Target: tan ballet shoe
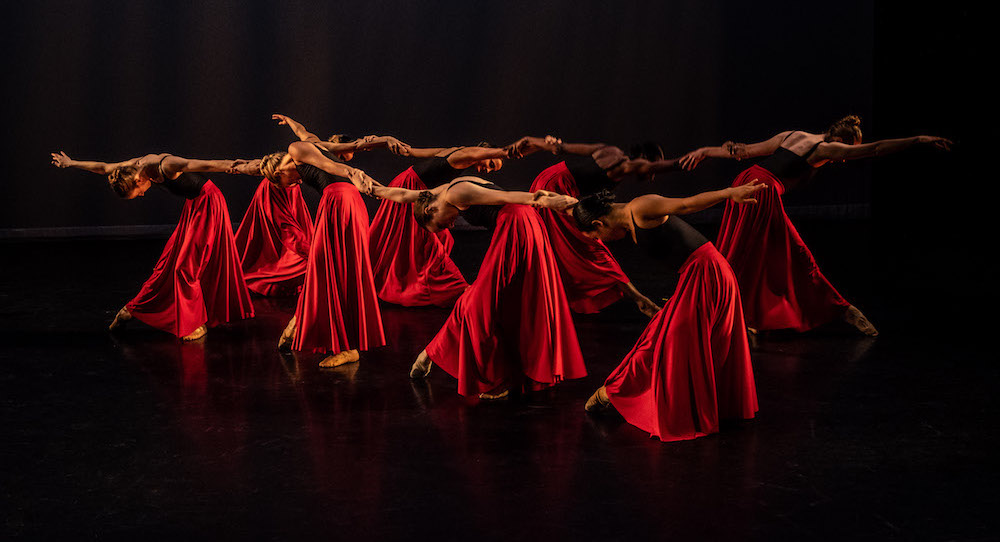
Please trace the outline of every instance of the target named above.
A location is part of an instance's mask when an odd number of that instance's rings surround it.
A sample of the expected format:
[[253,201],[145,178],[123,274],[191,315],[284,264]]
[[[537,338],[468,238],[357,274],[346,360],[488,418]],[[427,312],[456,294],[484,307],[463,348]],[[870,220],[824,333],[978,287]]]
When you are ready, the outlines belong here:
[[506,399],[509,395],[509,390],[504,390],[500,392],[495,394],[485,393],[479,393],[479,399],[483,401],[497,401]]
[[585,405],[585,410],[588,412],[600,412],[609,409],[611,405],[605,386],[602,386],[597,389],[587,401]]
[[358,350],[354,349],[341,352],[337,354],[329,356],[324,359],[319,363],[319,367],[324,368],[331,368],[359,361],[360,355]]
[[847,309],[845,315],[845,321],[858,329],[862,334],[872,337],[878,336],[879,333],[873,324],[865,317],[861,311],[851,304]]
[[427,351],[422,351],[418,356],[412,365],[409,375],[410,379],[423,379],[429,376],[433,364],[426,352]]
[[112,322],[109,326],[109,330],[115,330],[123,327],[128,321],[132,319],[132,316],[126,308],[122,307],[116,314],[116,315]]
[[205,325],[201,325],[195,330],[191,333],[181,338],[183,342],[184,341],[188,342],[200,339],[204,337],[207,333],[207,328]]
[[291,352],[291,350],[296,330],[296,323],[294,315],[286,326],[279,338],[278,345],[278,350],[282,352]]

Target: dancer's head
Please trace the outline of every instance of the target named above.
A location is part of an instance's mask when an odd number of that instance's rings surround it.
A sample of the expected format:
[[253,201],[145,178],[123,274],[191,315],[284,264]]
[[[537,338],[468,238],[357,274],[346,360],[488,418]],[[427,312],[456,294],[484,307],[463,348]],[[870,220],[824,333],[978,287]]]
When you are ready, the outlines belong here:
[[825,134],[825,141],[830,142],[839,142],[850,145],[862,144],[862,134],[860,128],[861,119],[855,115],[849,115],[839,120],[832,124]]
[[459,212],[456,207],[447,203],[444,199],[444,192],[437,194],[429,190],[419,192],[417,199],[412,206],[413,217],[419,225],[430,232],[435,233],[452,227],[457,219]]
[[[349,143],[357,140],[357,138],[353,136],[345,134],[333,134],[326,140],[333,143]],[[339,158],[346,162],[352,160],[355,151],[345,151],[343,152],[335,153]]]
[[[652,141],[645,141],[645,142],[633,144],[628,155],[630,160],[645,160],[650,162],[654,162],[664,159],[664,154],[661,147],[656,143]],[[651,172],[641,176],[642,179],[652,181],[655,174]]]
[[261,173],[273,184],[280,187],[285,188],[301,183],[301,179],[290,155],[284,151],[279,151],[265,156],[261,159],[260,166]]
[[114,192],[119,196],[125,199],[134,199],[138,197],[142,197],[152,184],[152,180],[142,172],[141,168],[133,165],[126,165],[115,168],[108,176],[109,185]]
[[579,229],[588,237],[606,242],[622,239],[626,233],[623,227],[612,225],[609,219],[614,207],[615,197],[611,191],[607,190],[583,197],[573,208],[573,216]]
[[[491,173],[500,170],[503,165],[503,160],[500,158],[488,158],[476,162],[470,167],[476,170],[476,172],[482,174]],[[478,147],[490,148],[494,147],[488,142],[483,141],[478,144]]]

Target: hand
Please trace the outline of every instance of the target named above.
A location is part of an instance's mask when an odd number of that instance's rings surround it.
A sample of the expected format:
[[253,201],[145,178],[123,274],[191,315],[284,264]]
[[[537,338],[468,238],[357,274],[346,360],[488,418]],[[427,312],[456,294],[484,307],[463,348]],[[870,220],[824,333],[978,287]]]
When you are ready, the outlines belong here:
[[541,207],[551,209],[560,212],[564,211],[576,204],[578,201],[576,198],[544,190],[535,191],[531,205],[535,207]]
[[365,144],[379,142],[381,138],[381,136],[375,135],[369,135],[360,139],[360,143]]
[[278,120],[278,125],[290,125],[291,122],[295,122],[289,117],[284,115],[278,114],[273,114],[272,117],[273,120]]
[[410,147],[396,138],[395,137],[387,136],[386,140],[387,142],[387,149],[394,154],[404,156],[408,156],[410,151]]
[[680,166],[685,170],[692,170],[703,160],[707,157],[707,151],[702,148],[690,152],[686,154],[679,159]]
[[649,318],[653,318],[662,308],[647,298],[643,298],[636,301],[637,306],[639,310]]
[[545,143],[551,147],[550,150],[553,154],[557,154],[562,148],[563,141],[561,139],[551,135],[546,135],[544,139]]
[[52,161],[52,165],[61,168],[71,167],[72,163],[72,159],[62,151],[58,153],[51,153]]
[[758,179],[754,179],[750,182],[736,187],[729,188],[730,192],[729,198],[736,203],[757,203],[757,199],[750,197],[753,194],[765,188],[767,185],[761,183]]
[[935,148],[940,150],[949,151],[953,143],[949,140],[944,138],[933,136],[917,136],[918,143],[931,145]]
[[247,160],[243,159],[237,159],[232,161],[232,163],[229,169],[227,169],[226,173],[233,174],[260,175],[260,159]]
[[531,142],[527,136],[526,136],[503,148],[507,159],[515,159],[522,158],[525,154],[527,150],[531,148]]
[[363,171],[359,169],[355,169],[351,171],[349,178],[361,193],[366,195],[371,193],[373,184],[375,181]]

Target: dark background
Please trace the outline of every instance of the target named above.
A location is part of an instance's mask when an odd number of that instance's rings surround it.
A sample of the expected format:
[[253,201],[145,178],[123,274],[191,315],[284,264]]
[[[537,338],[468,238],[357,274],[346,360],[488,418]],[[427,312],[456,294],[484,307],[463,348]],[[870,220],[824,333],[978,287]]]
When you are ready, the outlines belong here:
[[[789,128],[820,131],[845,114],[860,114],[866,141],[926,133],[951,137],[960,146],[949,155],[916,148],[897,156],[824,167],[811,184],[785,198],[792,217],[835,229],[845,221],[863,221],[875,258],[863,266],[894,266],[900,271],[886,286],[919,289],[922,297],[991,294],[995,263],[983,253],[991,228],[986,179],[971,169],[967,145],[972,119],[980,117],[978,86],[965,64],[981,55],[971,24],[978,16],[961,1],[928,9],[886,2],[588,2],[564,1],[532,2],[176,2],[94,1],[21,3],[7,12],[4,109],[8,135],[4,198],[0,201],[0,232],[53,227],[46,235],[93,231],[95,227],[173,224],[183,202],[157,190],[139,201],[121,202],[96,174],[50,167],[48,152],[63,150],[77,159],[118,160],[158,151],[203,158],[256,157],[287,146],[292,134],[269,119],[272,112],[289,114],[317,133],[392,134],[416,146],[446,146],[487,140],[501,146],[524,134],[555,134],[567,141],[603,141],[625,147],[644,139],[659,141],[669,157],[724,140],[757,141]],[[632,180],[621,190],[624,197],[652,189],[675,196],[727,185],[745,164],[716,160],[689,174],[662,175],[652,187]],[[219,175],[214,178],[227,197],[234,221],[239,221],[258,181],[248,177]],[[506,165],[494,181],[523,189],[555,157],[535,156]],[[353,162],[386,183],[411,162],[377,150]],[[716,215],[708,213],[691,221],[711,225]]]

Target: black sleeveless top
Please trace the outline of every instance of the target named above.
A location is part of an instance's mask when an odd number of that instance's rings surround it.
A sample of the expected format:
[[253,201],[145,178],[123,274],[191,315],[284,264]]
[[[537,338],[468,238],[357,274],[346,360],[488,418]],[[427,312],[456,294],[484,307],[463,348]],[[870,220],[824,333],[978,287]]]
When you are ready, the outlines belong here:
[[[326,187],[334,183],[341,182],[352,183],[349,178],[329,173],[324,170],[310,164],[304,163],[300,163],[295,166],[303,183],[322,193]],[[317,146],[317,149],[327,158],[337,163],[345,163],[335,155]]]
[[162,161],[167,157],[163,157],[158,164],[158,171],[162,181],[155,183],[157,185],[175,195],[188,199],[195,199],[200,195],[202,188],[208,181],[206,177],[200,174],[187,172],[181,174],[175,179],[168,178],[164,173],[162,169]]
[[461,149],[457,149],[444,156],[437,156],[426,159],[413,166],[414,171],[424,184],[429,188],[433,188],[449,182],[462,175],[462,170],[455,169],[448,161],[448,156]]
[[816,143],[805,155],[800,156],[786,148],[780,147],[771,155],[762,160],[759,165],[773,174],[789,189],[808,179],[815,173],[815,169],[807,162],[820,143]]
[[[468,222],[473,225],[493,229],[496,225],[499,212],[503,205],[473,205],[465,210],[460,210],[460,215]],[[506,191],[501,187],[490,182],[480,183],[469,180],[458,181],[460,182],[469,182],[488,189],[502,191]]]
[[578,156],[568,157],[565,161],[566,166],[575,180],[580,198],[597,193],[605,189],[609,190],[613,190],[616,185],[609,177],[606,170],[600,167],[592,156]]
[[639,228],[632,216],[633,226],[635,230],[637,245],[653,260],[664,263],[671,272],[678,272],[682,266],[694,251],[709,242],[703,235],[678,217],[671,215],[663,224],[651,229]]

